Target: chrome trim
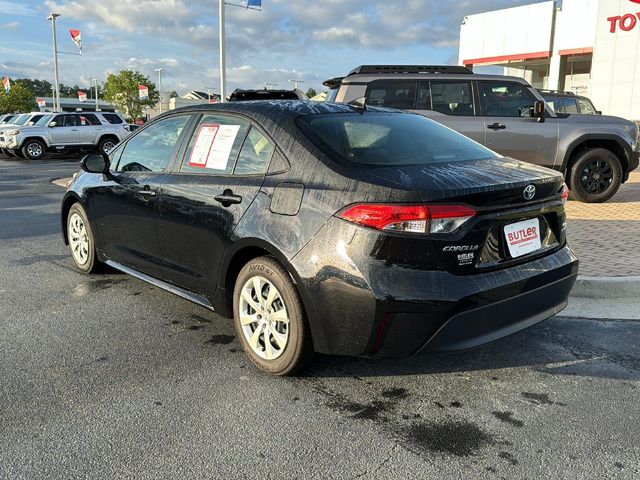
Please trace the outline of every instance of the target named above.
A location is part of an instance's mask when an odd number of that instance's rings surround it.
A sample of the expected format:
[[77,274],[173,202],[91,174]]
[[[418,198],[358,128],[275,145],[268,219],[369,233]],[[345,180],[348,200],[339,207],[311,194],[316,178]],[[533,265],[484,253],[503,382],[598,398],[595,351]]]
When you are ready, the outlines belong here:
[[205,296],[189,291],[142,273],[113,261],[107,259],[106,264],[115,269],[139,279],[164,290],[191,301],[212,311],[215,311],[213,307]]

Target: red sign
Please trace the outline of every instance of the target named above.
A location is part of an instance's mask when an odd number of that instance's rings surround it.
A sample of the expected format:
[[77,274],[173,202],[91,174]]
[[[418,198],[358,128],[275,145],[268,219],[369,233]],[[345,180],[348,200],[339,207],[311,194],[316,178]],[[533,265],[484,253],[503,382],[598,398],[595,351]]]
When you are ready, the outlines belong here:
[[79,30],[73,29],[69,29],[69,32],[73,41],[80,50],[81,52],[82,50],[82,44],[81,33]]
[[[633,30],[636,26],[640,25],[640,12],[634,13],[636,14],[630,13],[609,17],[608,16],[607,20],[610,24],[610,33],[617,33],[618,28],[623,31],[627,32]],[[640,0],[629,0],[633,3],[640,4]]]
[[87,100],[87,93],[83,91],[78,91],[78,97],[80,102],[86,102]]
[[42,108],[46,107],[46,103],[45,98],[39,97],[38,96],[37,101],[36,99],[38,107]]

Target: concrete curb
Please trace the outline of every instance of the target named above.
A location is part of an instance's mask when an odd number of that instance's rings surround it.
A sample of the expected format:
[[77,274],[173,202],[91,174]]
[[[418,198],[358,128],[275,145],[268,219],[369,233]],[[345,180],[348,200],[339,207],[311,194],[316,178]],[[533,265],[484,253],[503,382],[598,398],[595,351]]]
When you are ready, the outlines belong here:
[[640,301],[640,276],[624,277],[597,277],[579,276],[570,297],[597,299],[636,299]]

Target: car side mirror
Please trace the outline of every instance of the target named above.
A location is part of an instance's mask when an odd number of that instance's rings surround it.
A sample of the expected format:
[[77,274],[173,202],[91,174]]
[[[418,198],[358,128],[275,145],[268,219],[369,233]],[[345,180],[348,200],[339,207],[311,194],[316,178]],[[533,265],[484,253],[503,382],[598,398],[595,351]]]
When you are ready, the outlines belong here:
[[109,174],[110,161],[108,155],[104,154],[97,154],[95,153],[87,155],[82,159],[81,163],[81,167],[85,172],[92,173],[101,173],[107,175]]
[[538,122],[542,123],[545,121],[546,107],[546,102],[542,101],[536,101],[534,104],[533,113],[533,117],[538,119]]
[[58,124],[54,121],[53,121],[49,123],[49,128],[57,127],[55,126]]
[[598,115],[602,115],[604,113],[601,111],[596,111],[597,116]]

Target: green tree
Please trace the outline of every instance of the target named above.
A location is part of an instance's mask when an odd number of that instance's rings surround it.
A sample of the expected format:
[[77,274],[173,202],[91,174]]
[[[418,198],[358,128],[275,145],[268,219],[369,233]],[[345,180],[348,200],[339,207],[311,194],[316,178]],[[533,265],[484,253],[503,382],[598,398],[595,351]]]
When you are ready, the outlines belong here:
[[[123,70],[116,75],[109,74],[103,88],[104,98],[118,107],[131,121],[142,116],[144,106],[153,106],[158,103],[160,96],[155,85],[150,80],[148,77],[137,71]],[[146,101],[139,98],[139,85],[144,85],[148,87],[149,91],[149,97]]]
[[179,96],[177,92],[175,91],[171,91],[169,97],[170,98],[177,98]]
[[29,79],[25,78],[23,79],[16,79],[13,83],[22,85],[33,93],[37,97],[52,97],[52,84],[45,80]]
[[4,89],[0,89],[0,114],[19,112],[29,112],[35,109],[36,105],[35,100],[35,96],[33,92],[20,83],[13,83],[11,89],[10,93],[7,94]]
[[317,95],[317,91],[313,88],[309,88],[306,94],[308,98],[312,98],[316,96]]

